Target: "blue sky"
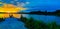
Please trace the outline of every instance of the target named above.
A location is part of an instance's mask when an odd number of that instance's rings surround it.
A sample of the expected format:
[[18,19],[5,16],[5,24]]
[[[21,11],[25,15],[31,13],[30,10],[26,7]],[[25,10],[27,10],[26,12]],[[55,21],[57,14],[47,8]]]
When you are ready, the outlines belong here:
[[[31,3],[28,5],[26,6],[33,6],[35,10],[40,9],[38,10],[46,11],[44,10],[51,11],[56,11],[54,10],[60,9],[60,3],[59,5],[60,1],[60,0],[32,0],[34,1],[31,0]],[[36,7],[34,7],[34,6],[35,6]],[[32,7],[32,9],[33,9],[33,8]]]
[[21,2],[26,3],[24,2],[28,2],[30,3],[24,6],[30,9],[26,10],[28,11],[35,11],[36,10],[43,11],[47,10],[48,11],[54,11],[60,9],[60,3],[59,5],[60,1],[60,0],[16,0],[18,1],[10,0],[3,0],[3,2],[8,3],[10,3],[10,1],[14,1],[14,4],[16,4],[16,2]]

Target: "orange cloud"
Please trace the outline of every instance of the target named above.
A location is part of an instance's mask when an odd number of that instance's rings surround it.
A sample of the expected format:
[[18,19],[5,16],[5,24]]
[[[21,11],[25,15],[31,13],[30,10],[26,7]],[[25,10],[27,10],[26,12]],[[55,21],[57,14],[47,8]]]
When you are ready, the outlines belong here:
[[[14,13],[18,12],[22,10],[25,10],[27,8],[19,7],[18,7],[12,4],[5,4],[1,7],[0,8],[0,12],[12,13]],[[3,18],[9,17],[9,14],[2,14],[2,16],[0,16],[1,17],[5,17]],[[12,14],[13,16],[17,18],[18,17],[19,19],[20,15],[18,14]],[[0,13],[0,15],[1,15],[1,14]]]
[[0,7],[0,9],[1,7],[0,12],[11,12],[9,13],[14,12],[18,12],[22,10],[25,10],[26,8],[14,6],[13,4],[5,4],[4,6]]

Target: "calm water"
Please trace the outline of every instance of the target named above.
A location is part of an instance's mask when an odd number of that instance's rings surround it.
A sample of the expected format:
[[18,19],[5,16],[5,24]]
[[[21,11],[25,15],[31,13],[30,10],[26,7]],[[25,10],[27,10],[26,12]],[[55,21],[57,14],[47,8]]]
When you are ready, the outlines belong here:
[[37,15],[27,14],[23,14],[24,17],[29,18],[31,17],[35,19],[36,20],[41,20],[45,22],[46,23],[50,23],[56,21],[57,24],[60,24],[60,17],[56,16],[51,16],[41,15]]
[[4,19],[6,20],[0,23],[0,29],[26,29],[28,28],[25,28],[24,24],[25,25],[23,22],[17,20],[19,19],[15,18],[6,18],[8,19]]

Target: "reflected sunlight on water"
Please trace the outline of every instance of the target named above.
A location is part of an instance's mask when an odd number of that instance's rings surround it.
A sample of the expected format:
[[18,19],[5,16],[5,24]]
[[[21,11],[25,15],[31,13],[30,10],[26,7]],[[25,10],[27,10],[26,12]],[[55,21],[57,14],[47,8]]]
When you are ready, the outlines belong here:
[[21,16],[21,14],[14,14],[12,15],[16,18],[20,18]]
[[[0,18],[8,18],[10,14],[6,14],[0,14]],[[11,14],[12,15],[14,16],[12,17],[19,18],[21,17],[21,14]]]

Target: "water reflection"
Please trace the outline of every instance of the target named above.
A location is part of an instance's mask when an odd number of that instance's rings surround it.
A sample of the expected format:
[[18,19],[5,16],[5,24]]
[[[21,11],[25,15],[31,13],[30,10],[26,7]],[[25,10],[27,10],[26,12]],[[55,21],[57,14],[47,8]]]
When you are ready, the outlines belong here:
[[11,15],[16,18],[20,18],[21,16],[21,14],[0,14],[0,18],[7,18],[11,16],[8,15]]
[[[1,21],[0,24],[0,29],[28,29],[23,25],[25,25],[22,21],[18,21],[18,18],[22,17],[21,16],[21,14],[6,14],[5,16],[5,13],[3,17],[5,17],[6,15],[7,18],[4,19],[4,21]],[[9,16],[8,18],[7,16]],[[1,19],[1,18],[0,17],[0,19]]]

